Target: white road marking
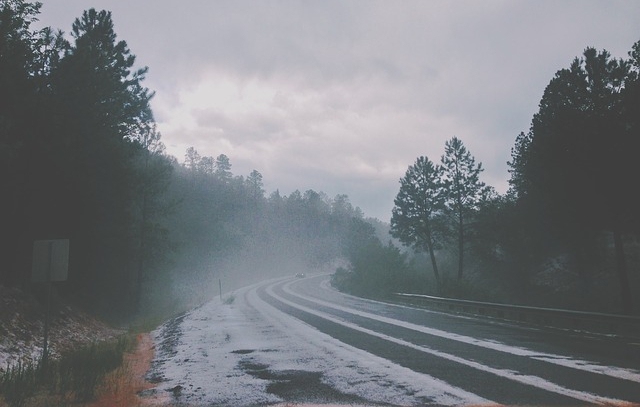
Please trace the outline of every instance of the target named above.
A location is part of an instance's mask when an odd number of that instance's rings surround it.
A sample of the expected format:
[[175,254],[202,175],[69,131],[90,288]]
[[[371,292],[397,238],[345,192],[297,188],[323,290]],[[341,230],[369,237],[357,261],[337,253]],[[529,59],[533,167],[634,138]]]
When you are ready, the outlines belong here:
[[[453,355],[382,334],[298,304],[292,302],[276,294],[273,290],[273,284],[265,288],[269,295],[285,304],[329,321],[366,334],[370,335],[404,346],[476,369],[531,386],[586,402],[597,404],[611,404],[625,402],[621,400],[599,396],[594,394],[566,388],[536,376],[526,375],[510,370],[494,368]],[[404,326],[404,322],[398,321],[368,313],[348,309],[318,300],[310,300],[321,305],[325,304],[332,308],[378,320],[382,322],[394,323],[395,325]],[[424,328],[428,331],[437,332],[441,336],[467,343],[484,342],[476,339],[446,332],[410,324],[417,328]],[[288,293],[302,299],[309,300],[290,291],[291,282],[284,285],[283,289]]]
[[[518,356],[522,356],[566,367],[634,382],[640,383],[640,372],[634,370],[611,366],[604,366],[591,362],[554,354],[532,351],[528,349],[507,345],[496,341],[484,340],[410,323],[344,307],[314,298],[302,297],[291,290],[290,285],[294,282],[289,282],[283,286],[283,290],[293,296],[330,308],[371,319],[427,334],[506,353]],[[395,305],[371,301],[389,306]],[[368,302],[371,300],[362,300]]]
[[[331,349],[335,356],[347,359],[355,356],[356,359],[375,365],[373,369],[377,377],[386,374],[400,385],[407,386],[406,390],[431,399],[433,404],[440,405],[499,405],[494,402],[462,389],[427,374],[416,372],[383,358],[377,356],[363,350],[344,343],[328,335],[323,333],[294,317],[276,308],[259,298],[255,285],[247,294],[247,303],[260,313],[266,320],[277,322],[284,330],[297,333],[303,336],[305,341],[313,342],[323,348]],[[353,390],[354,384],[348,384],[349,390]],[[341,354],[341,350],[346,350],[347,354]],[[306,335],[305,335],[306,330],[313,330]],[[379,400],[389,402],[395,400]],[[367,386],[366,382],[361,384]],[[391,392],[387,387],[387,392]]]

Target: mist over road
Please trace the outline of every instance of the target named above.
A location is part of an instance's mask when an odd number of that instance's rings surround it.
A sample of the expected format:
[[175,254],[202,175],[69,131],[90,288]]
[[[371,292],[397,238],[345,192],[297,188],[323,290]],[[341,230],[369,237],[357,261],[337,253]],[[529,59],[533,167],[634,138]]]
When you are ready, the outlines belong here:
[[[262,283],[237,291],[232,305],[214,301],[164,325],[154,333],[158,348],[153,373],[162,381],[157,390],[191,404],[248,405],[284,402],[365,403],[384,403],[394,405],[463,405],[491,403],[529,405],[569,405],[631,403],[640,403],[640,345],[629,338],[533,328],[484,319],[476,319],[362,299],[339,293],[328,285],[329,276],[322,275],[299,279],[288,278]],[[170,393],[177,386],[180,394]]]

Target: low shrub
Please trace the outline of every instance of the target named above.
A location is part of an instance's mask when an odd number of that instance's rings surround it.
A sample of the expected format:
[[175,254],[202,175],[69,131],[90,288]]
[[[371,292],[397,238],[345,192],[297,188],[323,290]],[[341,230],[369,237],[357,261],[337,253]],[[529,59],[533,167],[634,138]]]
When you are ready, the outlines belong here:
[[131,349],[133,341],[127,334],[117,340],[92,344],[65,354],[58,360],[50,360],[45,366],[41,360],[37,363],[29,362],[20,362],[13,366],[9,366],[4,373],[0,374],[0,395],[10,407],[19,407],[36,404],[34,399],[45,399],[68,400],[78,402],[87,402],[95,399],[98,387],[107,374],[122,365],[124,353]]

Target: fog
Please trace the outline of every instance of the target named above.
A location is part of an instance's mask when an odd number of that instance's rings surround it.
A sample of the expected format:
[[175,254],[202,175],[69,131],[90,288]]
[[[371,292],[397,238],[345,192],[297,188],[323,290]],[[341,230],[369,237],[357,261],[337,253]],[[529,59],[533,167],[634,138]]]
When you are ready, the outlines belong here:
[[169,251],[164,253],[166,260],[155,265],[148,275],[149,285],[145,313],[153,314],[157,310],[184,310],[203,303],[220,294],[220,285],[224,294],[248,284],[270,278],[305,273],[332,272],[345,261],[342,246],[350,227],[351,218],[362,218],[361,212],[352,206],[346,194],[330,198],[325,193],[308,190],[302,193],[297,191],[287,196],[280,196],[277,191],[267,197],[262,185],[261,175],[256,171],[246,177],[234,175],[230,170],[224,174],[203,169],[201,164],[209,161],[205,156],[189,163],[175,163],[173,178],[166,200],[180,202],[165,220],[164,226],[173,233]]

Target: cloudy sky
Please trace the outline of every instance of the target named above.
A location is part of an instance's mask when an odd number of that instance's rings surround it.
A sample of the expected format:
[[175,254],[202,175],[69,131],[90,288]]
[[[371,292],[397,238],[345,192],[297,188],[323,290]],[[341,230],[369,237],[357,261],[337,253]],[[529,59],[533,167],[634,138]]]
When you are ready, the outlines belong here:
[[388,222],[402,175],[420,154],[439,162],[446,140],[457,135],[484,166],[483,181],[504,193],[507,188],[507,164],[516,134],[527,129],[546,85],[557,70],[565,67],[588,46],[609,50],[614,57],[626,57],[633,43],[640,40],[640,1],[563,1],[555,0],[491,1],[307,0],[301,1],[183,0],[44,0],[39,23],[69,32],[74,19],[90,7],[112,11],[118,40],[125,40],[140,65],[150,67],[145,85],[157,93],[151,105],[169,153],[182,162],[186,148],[193,145],[202,156],[228,155],[235,175],[248,175],[254,168],[262,173],[268,194],[277,189],[285,196],[297,189],[323,191],[332,197],[343,192],[368,215]]

